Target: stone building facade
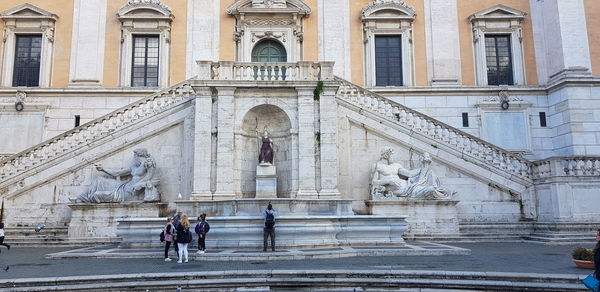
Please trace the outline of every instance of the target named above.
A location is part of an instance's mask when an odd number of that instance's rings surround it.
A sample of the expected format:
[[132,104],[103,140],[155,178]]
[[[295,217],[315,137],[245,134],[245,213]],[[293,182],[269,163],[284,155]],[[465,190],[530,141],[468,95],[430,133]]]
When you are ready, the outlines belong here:
[[550,238],[549,232],[590,232],[600,220],[600,212],[589,203],[597,200],[600,183],[600,41],[600,4],[592,0],[115,0],[5,0],[0,2],[0,73],[0,196],[6,201],[7,224],[35,225],[41,217],[57,226],[70,224],[69,200],[92,183],[95,164],[116,165],[129,158],[134,148],[145,147],[155,157],[161,176],[160,188],[164,202],[174,209],[177,201],[205,202],[254,198],[257,139],[255,130],[268,127],[274,138],[279,198],[296,199],[350,200],[355,214],[370,214],[369,174],[382,146],[394,146],[400,163],[415,168],[420,153],[431,153],[441,182],[457,192],[458,237],[473,236],[491,227],[500,238],[513,235]]

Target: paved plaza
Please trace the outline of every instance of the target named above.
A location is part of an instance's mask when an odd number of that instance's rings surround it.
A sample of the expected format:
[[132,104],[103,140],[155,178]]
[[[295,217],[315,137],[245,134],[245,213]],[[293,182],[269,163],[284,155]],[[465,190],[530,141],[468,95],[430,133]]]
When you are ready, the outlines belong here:
[[[186,264],[178,264],[174,261],[165,263],[158,249],[153,257],[133,258],[129,256],[121,258],[75,257],[65,258],[48,258],[49,255],[73,250],[77,248],[23,248],[15,247],[8,251],[3,248],[0,254],[0,279],[120,274],[216,271],[265,270],[310,270],[314,269],[343,270],[414,270],[447,271],[498,272],[587,275],[592,271],[577,269],[571,261],[570,253],[575,245],[546,245],[531,243],[497,242],[496,243],[455,243],[450,246],[471,250],[470,255],[415,256],[401,255],[338,257],[315,259],[286,260],[266,259],[271,253],[254,252],[258,257],[252,260],[233,260],[227,261],[211,260],[214,256],[198,257]],[[297,252],[288,250],[281,254]],[[341,251],[331,250],[332,255]],[[228,251],[228,253],[235,253],[238,251]],[[264,254],[264,260],[259,258]],[[308,249],[302,252],[309,253]],[[594,245],[590,242],[589,247]]]

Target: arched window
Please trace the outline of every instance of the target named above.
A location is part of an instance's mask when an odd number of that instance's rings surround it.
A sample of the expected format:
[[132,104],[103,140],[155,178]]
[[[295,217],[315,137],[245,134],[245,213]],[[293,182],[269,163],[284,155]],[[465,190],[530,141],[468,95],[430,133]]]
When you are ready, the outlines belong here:
[[278,42],[274,40],[263,40],[258,43],[254,48],[252,52],[252,62],[287,62],[287,54],[285,48]]

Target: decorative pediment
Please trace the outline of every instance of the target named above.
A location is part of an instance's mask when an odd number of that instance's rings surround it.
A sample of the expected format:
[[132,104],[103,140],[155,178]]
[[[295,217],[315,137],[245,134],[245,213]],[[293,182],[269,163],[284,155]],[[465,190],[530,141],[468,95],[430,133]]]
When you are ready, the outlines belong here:
[[15,7],[7,10],[0,13],[0,18],[5,19],[46,19],[54,21],[58,18],[58,16],[45,10],[27,3]]
[[473,21],[485,19],[492,20],[521,20],[528,14],[524,12],[501,4],[499,4],[472,14],[468,19],[473,22]]
[[411,7],[402,1],[394,0],[374,0],[362,9],[361,15],[363,20],[386,19],[414,19],[416,15],[415,10]]
[[292,13],[302,15],[309,15],[312,9],[300,0],[239,0],[227,8],[226,12],[230,15],[235,15],[243,13]]
[[119,19],[167,19],[172,20],[174,17],[169,7],[158,0],[129,0],[124,6],[119,9],[118,14]]

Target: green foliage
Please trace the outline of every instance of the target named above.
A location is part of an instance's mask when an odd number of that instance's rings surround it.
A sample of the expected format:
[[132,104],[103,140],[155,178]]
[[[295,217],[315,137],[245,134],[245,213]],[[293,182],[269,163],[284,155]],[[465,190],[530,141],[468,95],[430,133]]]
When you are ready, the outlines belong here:
[[324,85],[323,81],[317,81],[317,85],[313,93],[314,93],[314,100],[318,101],[319,99],[320,101],[320,95],[323,93],[324,89]]
[[579,248],[574,249],[572,253],[572,258],[576,260],[593,261],[594,259],[594,254],[592,249],[588,249],[579,247]]

